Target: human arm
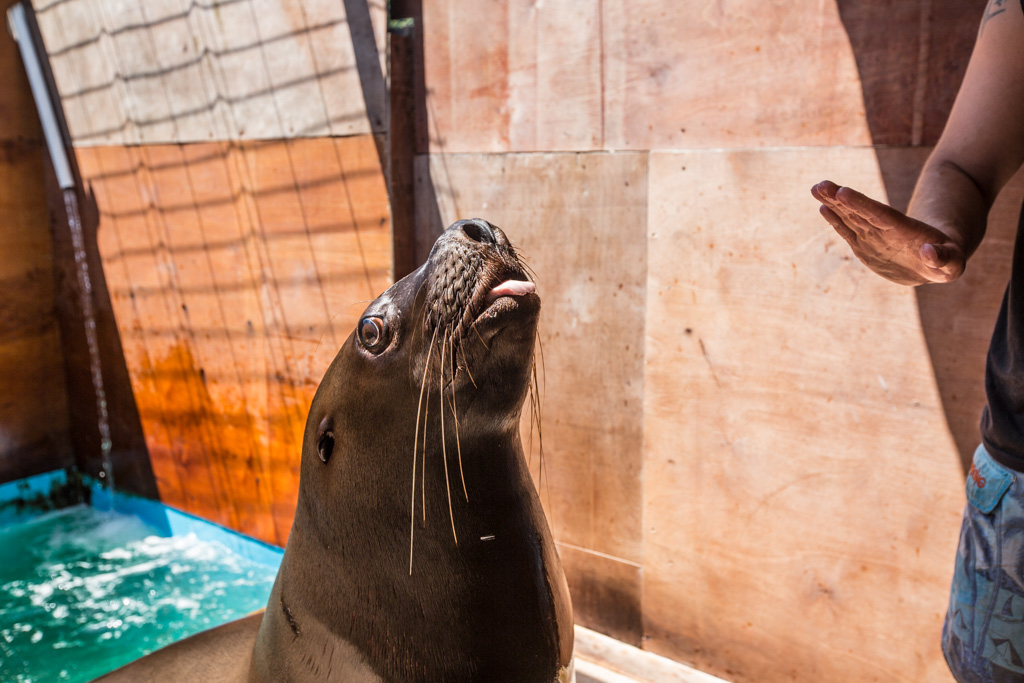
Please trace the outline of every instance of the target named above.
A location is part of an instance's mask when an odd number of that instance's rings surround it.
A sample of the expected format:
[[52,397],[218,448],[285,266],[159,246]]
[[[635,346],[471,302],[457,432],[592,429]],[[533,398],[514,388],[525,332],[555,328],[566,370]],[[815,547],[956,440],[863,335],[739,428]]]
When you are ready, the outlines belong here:
[[906,215],[854,190],[825,181],[812,188],[812,194],[822,203],[821,214],[850,245],[856,256],[877,273],[896,283],[911,285],[956,280],[962,273],[968,259],[984,237],[988,211],[1000,190],[1024,161],[1024,11],[1019,0],[991,0],[962,85],[942,136],[921,173]]

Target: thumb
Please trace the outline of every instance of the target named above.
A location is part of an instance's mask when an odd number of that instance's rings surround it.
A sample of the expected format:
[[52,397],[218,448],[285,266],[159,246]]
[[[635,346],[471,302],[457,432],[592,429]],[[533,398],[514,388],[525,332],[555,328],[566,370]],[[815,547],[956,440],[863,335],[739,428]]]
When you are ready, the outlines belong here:
[[923,261],[928,265],[934,268],[940,268],[948,264],[952,256],[952,249],[946,245],[930,243],[924,243],[920,249],[920,255]]
[[942,244],[928,243],[923,244],[919,251],[922,261],[928,266],[941,272],[944,276],[938,281],[948,281],[958,278],[964,270],[965,260],[963,253],[959,246],[951,242]]

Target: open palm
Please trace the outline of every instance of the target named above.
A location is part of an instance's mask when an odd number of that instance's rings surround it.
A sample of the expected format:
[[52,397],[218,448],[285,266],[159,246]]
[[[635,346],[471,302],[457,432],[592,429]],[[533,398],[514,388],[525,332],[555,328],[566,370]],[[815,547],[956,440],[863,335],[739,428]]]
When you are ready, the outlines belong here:
[[820,211],[823,217],[850,246],[857,258],[879,275],[899,284],[912,285],[953,281],[963,273],[966,259],[963,249],[937,228],[909,217],[887,205],[872,199],[848,187],[840,187],[827,179],[814,186],[810,192],[822,205]]

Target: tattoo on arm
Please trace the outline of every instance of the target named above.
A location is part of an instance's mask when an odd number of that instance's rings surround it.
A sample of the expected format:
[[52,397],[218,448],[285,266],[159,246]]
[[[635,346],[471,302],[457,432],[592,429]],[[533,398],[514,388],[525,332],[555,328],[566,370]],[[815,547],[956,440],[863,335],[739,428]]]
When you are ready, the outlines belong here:
[[1005,5],[1008,0],[990,0],[986,8],[979,31],[979,35],[983,32],[985,27],[989,20],[1006,11]]

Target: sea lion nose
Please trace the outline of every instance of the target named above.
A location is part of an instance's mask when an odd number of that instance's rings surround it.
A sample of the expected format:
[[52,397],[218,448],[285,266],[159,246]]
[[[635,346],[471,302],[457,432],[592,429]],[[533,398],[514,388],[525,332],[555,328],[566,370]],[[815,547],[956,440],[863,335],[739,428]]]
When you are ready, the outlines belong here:
[[497,243],[497,239],[493,227],[487,221],[477,218],[460,221],[455,225],[471,240],[485,244],[493,245]]

